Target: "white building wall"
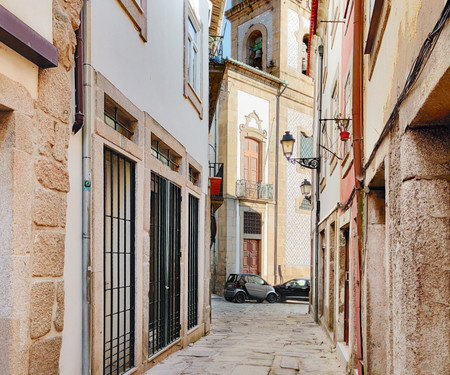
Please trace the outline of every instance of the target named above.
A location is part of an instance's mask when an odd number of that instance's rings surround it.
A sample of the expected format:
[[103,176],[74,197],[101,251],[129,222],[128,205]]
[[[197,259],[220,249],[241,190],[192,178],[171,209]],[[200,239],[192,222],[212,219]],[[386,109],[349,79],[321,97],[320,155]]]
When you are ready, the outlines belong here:
[[82,373],[81,366],[82,328],[82,271],[81,258],[82,238],[82,170],[81,166],[82,154],[82,131],[71,137],[69,142],[68,157],[68,166],[70,185],[70,190],[67,196],[66,234],[65,243],[65,259],[64,274],[65,296],[64,326],[60,362],[60,373],[63,375],[77,375]]
[[[268,183],[268,154],[269,142],[271,131],[271,124],[269,124],[269,101],[239,90],[237,91],[238,113],[238,118],[236,126],[236,139],[239,140],[240,126],[241,124],[245,125],[247,122],[246,116],[251,115],[254,111],[261,122],[261,130],[266,131],[268,138],[264,144],[265,148],[264,155],[266,155],[266,159],[262,161],[262,166],[264,183]],[[241,151],[240,142],[236,142],[237,163],[236,167],[237,175],[236,179],[244,179],[240,174],[241,168]],[[254,119],[252,119],[248,125],[256,128],[258,127]]]
[[[300,213],[297,204],[301,195],[299,187],[304,179],[311,180],[311,171],[305,168],[299,169],[293,167],[291,163],[286,163],[286,182],[285,187],[286,195],[286,211],[285,215],[286,219],[285,252],[285,262],[286,266],[310,266],[310,213]],[[304,131],[306,135],[312,135],[312,117],[298,111],[288,108],[287,113],[287,129],[298,139],[297,146],[300,142],[299,135],[299,130]]]
[[[202,75],[201,93],[203,105],[203,119],[201,120],[192,104],[183,96],[184,68],[184,0],[148,1],[148,42],[143,41],[130,19],[117,2],[106,0],[91,1],[92,11],[92,65],[141,110],[147,112],[186,147],[186,151],[204,166],[202,186],[206,194],[208,187],[207,181],[208,153],[207,147],[198,147],[199,144],[208,144],[208,63],[203,63],[201,67]],[[207,0],[191,0],[195,12],[196,8],[203,23],[200,45],[202,56],[199,56],[199,61],[208,61],[208,13],[209,5]]]
[[[329,119],[334,117],[332,105],[332,97],[334,85],[337,81],[339,104],[338,114],[341,110],[340,93],[345,82],[340,81],[341,75],[340,71],[342,31],[342,24],[337,24],[334,38],[334,42],[330,32],[332,26],[328,26],[326,36],[322,36],[325,49],[323,68],[327,67],[326,77],[324,73],[325,87],[322,97],[322,119]],[[332,168],[331,160],[334,156],[323,148],[321,152],[322,158],[322,176],[325,175],[325,186],[321,193],[320,200],[321,205],[320,210],[320,220],[325,219],[335,210],[340,199],[340,173],[339,160],[330,176]],[[339,132],[338,132],[334,121],[326,121],[326,130],[322,131],[326,139],[326,144],[322,145],[336,153],[340,145]],[[320,69],[320,59],[318,55],[316,61],[317,65],[315,71],[317,72],[315,81],[317,94],[319,88],[319,81],[318,77]],[[318,119],[318,112],[315,117]]]

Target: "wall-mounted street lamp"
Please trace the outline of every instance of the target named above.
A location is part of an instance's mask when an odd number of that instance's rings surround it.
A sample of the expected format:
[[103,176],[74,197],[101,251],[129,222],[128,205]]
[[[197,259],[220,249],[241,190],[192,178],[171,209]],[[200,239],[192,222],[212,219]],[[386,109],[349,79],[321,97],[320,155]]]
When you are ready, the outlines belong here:
[[289,131],[286,131],[282,138],[280,142],[282,146],[284,155],[290,163],[294,164],[298,163],[303,167],[310,169],[320,169],[320,157],[310,158],[295,158],[291,157],[293,152],[294,147],[295,139]]
[[311,202],[311,183],[306,179],[304,179],[304,180],[300,185],[301,194],[305,197],[305,199]]
[[[315,230],[314,253],[314,321],[318,324],[318,247],[319,239],[318,235],[320,216],[320,202],[319,198],[320,190],[319,180],[320,162],[320,157],[310,158],[292,158],[292,154],[294,149],[295,139],[289,131],[286,131],[280,142],[282,146],[284,155],[290,163],[295,164],[297,163],[306,168],[312,169],[316,170],[315,185]],[[311,195],[312,187],[310,182],[305,179],[300,186],[301,192],[304,197],[311,202]],[[319,153],[321,145],[318,142],[317,147],[317,156]],[[320,134],[320,124],[319,122],[318,130],[318,134]]]

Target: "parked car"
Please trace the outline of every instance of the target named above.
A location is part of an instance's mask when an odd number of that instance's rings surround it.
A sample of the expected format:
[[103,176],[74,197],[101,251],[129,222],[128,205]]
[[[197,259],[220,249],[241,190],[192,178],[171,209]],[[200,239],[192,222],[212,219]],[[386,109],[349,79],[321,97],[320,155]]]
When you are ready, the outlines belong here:
[[258,275],[250,274],[230,274],[227,279],[224,290],[224,297],[228,302],[242,303],[246,300],[255,300],[260,303],[266,300],[270,303],[273,303],[277,301],[278,297],[273,287]]
[[310,286],[310,280],[305,278],[297,278],[288,281],[282,284],[274,286],[274,288],[278,295],[280,301],[293,300],[304,300],[309,298]]

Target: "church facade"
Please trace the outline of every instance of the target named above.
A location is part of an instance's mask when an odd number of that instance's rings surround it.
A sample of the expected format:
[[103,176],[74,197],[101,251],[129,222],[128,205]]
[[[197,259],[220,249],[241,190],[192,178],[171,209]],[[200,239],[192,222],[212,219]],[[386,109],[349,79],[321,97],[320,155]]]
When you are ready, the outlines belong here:
[[232,27],[232,57],[225,60],[225,72],[215,120],[210,133],[210,143],[216,154],[209,157],[223,163],[223,205],[216,211],[217,234],[212,253],[214,287],[215,293],[221,293],[226,277],[231,273],[249,273],[258,274],[273,285],[296,277],[309,277],[310,257],[310,202],[301,195],[299,186],[305,179],[310,180],[311,170],[287,163],[281,151],[280,140],[285,131],[290,131],[297,140],[297,156],[312,157],[312,80],[306,76],[307,44],[309,29],[309,10],[299,1],[246,1],[233,1],[233,6],[225,13]]

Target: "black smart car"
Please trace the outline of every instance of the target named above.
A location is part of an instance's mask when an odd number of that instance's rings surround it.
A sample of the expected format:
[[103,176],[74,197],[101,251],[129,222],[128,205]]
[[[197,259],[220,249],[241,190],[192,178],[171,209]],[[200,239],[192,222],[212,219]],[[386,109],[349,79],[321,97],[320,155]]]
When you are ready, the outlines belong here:
[[230,274],[227,279],[224,290],[224,296],[227,301],[231,302],[242,303],[246,300],[255,300],[258,302],[262,302],[266,299],[269,303],[273,303],[277,301],[277,296],[273,287],[258,275],[250,274]]
[[274,288],[279,296],[279,301],[294,300],[306,300],[309,298],[310,286],[310,280],[305,278],[297,278],[288,281],[282,284],[274,286]]

